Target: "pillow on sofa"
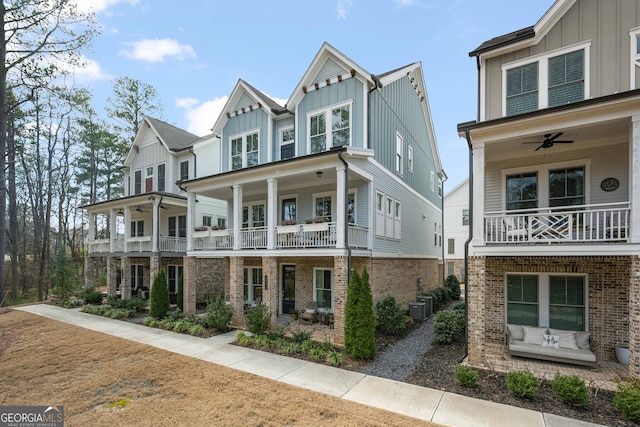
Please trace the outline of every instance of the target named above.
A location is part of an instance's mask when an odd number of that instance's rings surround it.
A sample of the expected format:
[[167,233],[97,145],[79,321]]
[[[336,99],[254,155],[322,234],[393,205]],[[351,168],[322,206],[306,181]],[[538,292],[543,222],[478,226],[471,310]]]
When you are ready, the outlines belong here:
[[[569,331],[565,330],[549,329],[550,333],[556,335],[574,332],[575,336],[575,342],[578,349],[590,349],[590,333],[582,331]],[[567,347],[570,348],[575,348],[573,347]]]
[[559,337],[556,335],[543,334],[543,339],[542,346],[544,347],[548,347],[559,348]]
[[515,340],[519,341],[523,341],[524,339],[524,335],[523,326],[521,325],[507,324],[508,333],[509,333],[510,342]]
[[578,349],[576,342],[575,334],[576,333],[572,331],[570,332],[566,332],[558,335],[558,340],[560,349],[561,348],[574,349]]
[[524,337],[523,342],[526,344],[542,345],[543,335],[547,333],[547,327],[535,327],[523,326]]

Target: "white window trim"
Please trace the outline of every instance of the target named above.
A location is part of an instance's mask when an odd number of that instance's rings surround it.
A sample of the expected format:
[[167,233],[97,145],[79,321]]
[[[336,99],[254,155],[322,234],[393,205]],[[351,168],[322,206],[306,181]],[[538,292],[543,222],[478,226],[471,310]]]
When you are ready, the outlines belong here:
[[335,289],[335,284],[334,269],[326,267],[313,267],[313,301],[317,303],[317,298],[316,291],[317,293],[316,278],[316,271],[320,270],[323,271],[331,271],[331,276],[332,280],[331,287],[331,303],[330,312],[333,313],[334,311]]
[[637,89],[636,84],[636,75],[640,66],[640,55],[637,51],[637,43],[636,39],[640,36],[640,27],[629,30],[630,42],[630,90]]
[[398,132],[396,132],[396,144],[395,167],[395,172],[401,176],[403,175],[404,158],[404,143],[403,136]]
[[[144,185],[143,168],[140,168],[133,171],[133,184],[132,193],[133,195],[144,194]],[[136,176],[139,171],[140,173],[140,193],[136,193]]]
[[[253,275],[252,274],[253,270],[259,269],[262,270],[262,267],[258,266],[245,266],[243,269],[243,276],[244,274],[244,269],[248,270],[247,271],[247,275],[248,283],[245,284],[248,284],[247,295],[248,300],[244,303],[246,304],[255,302],[254,291],[254,287],[260,287],[255,285],[257,284],[252,283],[252,279]],[[244,287],[245,283],[243,277],[243,295],[244,293]],[[264,299],[264,288],[263,290],[263,301]],[[265,286],[262,283],[261,286]],[[262,273],[259,275],[262,276]]]
[[[294,126],[293,125],[289,126],[283,127],[279,129],[279,135],[278,158],[280,160],[282,160],[281,156],[281,152],[282,146],[286,144],[283,140],[283,133],[289,131],[294,130],[293,140],[291,141],[287,141],[286,145],[287,144],[289,144],[293,143],[294,145],[294,157],[297,156],[296,131],[295,133]],[[258,140],[260,141],[260,139],[258,136]]]
[[[175,267],[176,277],[174,278],[175,282],[175,288],[177,294],[179,285],[178,284],[180,275],[180,269],[182,269],[182,274],[184,274],[184,267],[183,265],[175,264],[168,264],[166,269],[167,273],[166,276],[167,282],[167,286],[169,286],[170,274],[169,276],[170,267]],[[169,287],[169,291],[171,292],[171,290]]]
[[278,223],[275,225],[279,225],[282,217],[283,217],[282,204],[283,200],[290,199],[295,199],[296,203],[296,219],[298,223],[300,222],[299,213],[299,200],[298,193],[294,193],[292,194],[288,194],[279,196],[278,199],[277,213],[278,215]]
[[508,63],[502,66],[502,116],[506,118],[507,112],[507,71],[516,68],[533,63],[538,62],[538,109],[548,108],[548,60],[551,58],[580,50],[584,50],[584,93],[583,100],[590,99],[590,54],[591,40],[549,51],[539,55],[535,55],[524,59]]
[[325,113],[325,123],[326,127],[325,132],[326,137],[325,144],[326,144],[325,151],[329,151],[333,145],[332,114],[331,115],[332,110],[344,107],[349,105],[349,142],[348,146],[352,146],[353,142],[353,100],[348,100],[348,101],[336,104],[326,107],[308,112],[306,119],[307,149],[307,153],[311,154],[311,136],[310,129],[311,131],[310,121],[311,117]]
[[589,291],[588,275],[583,273],[565,273],[561,272],[547,273],[534,273],[512,272],[507,272],[504,276],[504,317],[505,325],[507,322],[507,297],[507,276],[511,275],[534,276],[538,276],[538,317],[539,327],[549,327],[549,309],[550,303],[549,280],[549,276],[576,277],[584,277],[584,291],[585,299],[584,303],[585,315],[585,331],[589,331]]
[[[385,210],[386,198],[384,192],[376,191],[375,203],[376,221],[376,228],[375,233],[376,237],[384,238],[385,234],[385,230],[386,214]],[[380,197],[381,201],[380,207],[378,207],[378,201]]]
[[413,149],[412,145],[408,145],[407,162],[408,160],[408,171],[412,173],[413,173],[414,168],[413,165]]
[[178,164],[178,175],[181,180],[182,178],[182,164],[186,163],[187,165],[187,178],[188,180],[191,174],[191,169],[189,160],[188,159],[186,160],[180,160]]
[[324,192],[312,193],[312,217],[315,218],[316,216],[316,199],[323,197],[331,197],[331,215],[332,221],[335,221],[336,215],[336,192],[332,191]]
[[258,164],[260,164],[260,147],[261,143],[260,130],[259,128],[255,128],[248,131],[232,135],[228,137],[229,145],[229,171],[233,170],[232,167],[232,141],[235,139],[242,139],[242,164],[241,168],[247,168],[247,136],[255,134],[259,135],[258,136]]
[[[352,224],[357,224],[357,188],[353,188],[355,189],[349,189],[347,193],[349,195],[353,194],[353,198],[354,202],[353,205],[353,213],[354,223]],[[348,221],[348,217],[344,219],[348,222],[346,223],[349,224]]]
[[549,171],[551,170],[584,166],[585,170],[585,180],[584,184],[585,198],[585,205],[590,204],[590,172],[591,158],[587,159],[580,159],[568,161],[536,165],[525,167],[511,168],[502,170],[502,182],[501,186],[502,202],[502,210],[506,212],[506,180],[507,176],[522,173],[529,173],[536,172],[538,179],[537,185],[538,189],[538,209],[549,208]]
[[166,162],[162,162],[155,165],[154,172],[157,177],[158,178],[154,180],[154,186],[158,192],[159,185],[159,181],[160,177],[159,172],[159,167],[164,164],[164,191],[167,191],[167,182],[168,184],[167,174],[168,170],[167,169]]
[[[248,227],[253,229],[254,225],[253,226],[252,208],[253,206],[262,205],[264,206],[264,218],[265,228],[268,224],[267,211],[267,205],[265,200],[260,200],[256,201],[247,202],[243,203],[242,208],[247,207],[248,209]],[[240,227],[242,230],[242,223],[241,221]],[[240,220],[242,221],[242,217],[241,215]]]

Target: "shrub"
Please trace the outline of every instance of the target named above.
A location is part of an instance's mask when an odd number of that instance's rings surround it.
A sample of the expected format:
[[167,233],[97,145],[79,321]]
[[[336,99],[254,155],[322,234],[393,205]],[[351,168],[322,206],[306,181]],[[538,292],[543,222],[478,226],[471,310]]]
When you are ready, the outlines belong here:
[[309,353],[312,359],[319,362],[325,360],[327,356],[327,353],[321,348],[316,347],[312,349]]
[[584,381],[577,376],[576,375],[568,376],[561,375],[557,373],[551,383],[554,394],[564,402],[570,405],[579,406],[586,404],[588,400],[588,390]]
[[123,309],[127,309],[132,310],[135,312],[141,312],[146,306],[146,301],[141,298],[135,297],[123,300],[113,296],[107,297],[107,303],[114,308]]
[[188,329],[189,334],[197,336],[199,335],[203,335],[206,331],[205,327],[199,324],[195,323],[190,323],[190,325]]
[[389,295],[375,303],[375,311],[378,324],[378,329],[385,334],[393,335],[398,333],[404,329],[405,321],[405,308],[401,303],[397,302],[394,296]]
[[464,302],[459,302],[461,303],[457,303],[453,308],[454,311],[459,311],[464,313],[464,312],[466,309],[466,303]]
[[170,303],[168,287],[166,275],[164,269],[160,269],[154,280],[150,294],[150,316],[158,318],[164,317],[170,309]]
[[284,339],[285,336],[287,331],[288,325],[281,325],[277,327],[269,329],[265,334],[271,339],[274,340],[280,340]]
[[326,353],[326,363],[331,366],[336,366],[336,367],[341,365],[343,361],[343,355],[337,351],[333,350],[332,350]]
[[449,299],[457,300],[460,299],[460,283],[455,275],[449,275],[446,279],[444,284],[444,288],[446,289]]
[[441,311],[437,313],[434,325],[434,331],[438,343],[443,344],[449,344],[464,334],[464,314],[459,311]]
[[297,330],[292,333],[292,340],[296,343],[302,343],[306,341],[311,339],[311,332],[303,330],[299,329],[301,330]]
[[184,319],[181,319],[174,322],[172,329],[175,332],[181,333],[188,330],[192,323]]
[[260,335],[265,333],[269,329],[271,320],[271,316],[267,306],[262,304],[260,304],[255,307],[250,307],[245,314],[244,318],[245,320],[245,324],[248,330],[255,335]]
[[180,274],[178,280],[176,302],[177,307],[181,309],[179,310],[184,310],[184,302],[183,274]]
[[478,373],[474,370],[466,366],[462,365],[457,365],[455,372],[455,377],[459,384],[465,387],[472,388],[476,387],[479,376]]
[[618,410],[622,413],[623,418],[640,424],[640,380],[625,379],[618,383],[617,390],[614,395],[614,404]]
[[170,320],[173,321],[177,321],[184,318],[185,317],[185,313],[181,311],[182,310],[176,308],[175,310],[171,311],[168,312],[165,317]]
[[347,354],[355,359],[370,359],[374,358],[376,353],[375,336],[375,319],[371,292],[368,273],[365,266],[361,277],[354,266],[352,271],[348,287],[347,300],[345,310],[345,329],[344,333],[345,351]]
[[153,317],[149,316],[143,319],[143,325],[145,326],[154,327],[154,328],[158,327],[159,322],[157,321],[159,320]]
[[315,347],[316,349],[316,344],[311,340],[307,340],[303,342],[300,347],[303,352],[307,353],[311,353],[311,352]]
[[507,387],[515,396],[526,399],[533,399],[537,397],[540,382],[530,371],[512,371],[507,373],[506,378],[506,383]]
[[243,346],[247,346],[251,344],[253,340],[253,338],[247,335],[242,331],[240,331],[236,336],[236,340],[239,345]]
[[266,350],[270,350],[275,346],[275,342],[265,335],[259,335],[254,338],[254,340],[255,344],[260,346],[262,347]]
[[427,296],[431,296],[433,299],[433,306],[434,312],[441,310],[446,304],[449,300],[448,293],[444,288],[440,287],[432,290],[426,293]]
[[95,289],[91,288],[84,288],[76,295],[80,298],[83,299],[86,304],[90,304],[95,305],[101,304],[103,300],[103,295],[99,292],[95,291]]
[[208,301],[206,312],[206,325],[219,331],[223,331],[228,329],[233,316],[233,308],[225,303],[224,297],[223,295],[219,295]]
[[290,341],[286,341],[281,347],[282,352],[287,355],[291,355],[300,352],[300,346],[298,343]]

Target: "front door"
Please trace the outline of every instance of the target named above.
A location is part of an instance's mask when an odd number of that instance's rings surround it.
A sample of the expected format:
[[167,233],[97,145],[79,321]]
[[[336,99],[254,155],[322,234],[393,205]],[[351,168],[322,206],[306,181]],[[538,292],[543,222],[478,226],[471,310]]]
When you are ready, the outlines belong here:
[[295,309],[295,265],[282,265],[282,313],[287,314],[292,313]]

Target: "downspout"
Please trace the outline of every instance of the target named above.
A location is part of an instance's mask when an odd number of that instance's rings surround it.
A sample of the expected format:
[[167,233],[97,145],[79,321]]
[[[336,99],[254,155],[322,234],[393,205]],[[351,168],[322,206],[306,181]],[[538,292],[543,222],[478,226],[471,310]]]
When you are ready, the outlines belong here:
[[161,206],[163,198],[163,197],[162,193],[160,196],[160,200],[156,208],[157,210],[157,216],[158,220],[156,224],[156,234],[158,241],[158,250],[157,254],[158,262],[158,272],[161,268],[161,257],[160,236],[160,222]]
[[341,161],[345,167],[345,198],[344,202],[345,218],[344,241],[345,247],[347,251],[347,265],[348,269],[347,278],[347,284],[350,280],[351,266],[352,252],[349,244],[348,235],[348,203],[349,199],[348,186],[348,181],[349,169],[348,162],[346,162],[342,156],[343,150],[338,151],[338,156]]
[[197,156],[194,151],[192,146],[187,150],[193,155],[194,161],[194,177],[195,179],[198,175],[197,174]]
[[464,268],[465,274],[465,288],[464,292],[465,306],[465,341],[464,354],[460,360],[461,363],[468,355],[468,340],[469,336],[468,332],[469,310],[468,298],[469,286],[468,261],[469,246],[473,235],[473,155],[471,138],[469,129],[465,129],[465,136],[469,150],[469,192],[469,233],[464,245],[464,254],[465,264]]

